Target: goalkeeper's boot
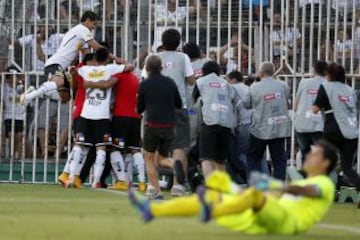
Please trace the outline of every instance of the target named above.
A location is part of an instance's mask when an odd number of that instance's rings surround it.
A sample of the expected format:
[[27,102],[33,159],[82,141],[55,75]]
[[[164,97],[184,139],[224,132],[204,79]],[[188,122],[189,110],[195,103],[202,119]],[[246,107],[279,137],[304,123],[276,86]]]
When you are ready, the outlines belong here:
[[119,190],[126,191],[130,188],[129,187],[128,183],[127,183],[123,181],[116,181],[114,185],[108,188],[115,190]]
[[65,186],[69,179],[69,174],[64,172],[60,174],[58,178],[58,182],[61,184],[63,185],[61,186]]
[[141,195],[136,193],[133,189],[130,189],[129,192],[129,199],[132,205],[138,210],[141,215],[144,222],[150,222],[154,217],[151,212],[150,207],[150,201],[145,197],[141,196]]
[[142,193],[145,193],[146,191],[146,183],[142,182],[140,182],[138,186],[138,191]]
[[211,220],[212,210],[212,205],[206,201],[206,188],[203,186],[201,186],[197,188],[197,194],[201,205],[200,216],[200,221],[204,223],[206,223],[210,221]]
[[240,186],[239,186],[231,180],[230,176],[225,172],[221,171],[215,171],[206,179],[205,184],[206,188],[225,193],[237,193],[242,190]]

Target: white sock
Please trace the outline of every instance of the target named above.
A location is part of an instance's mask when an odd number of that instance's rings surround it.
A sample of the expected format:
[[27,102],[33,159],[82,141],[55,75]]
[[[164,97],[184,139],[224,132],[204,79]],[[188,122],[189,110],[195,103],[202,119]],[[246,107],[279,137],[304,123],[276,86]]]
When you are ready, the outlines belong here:
[[134,168],[136,169],[138,176],[138,181],[144,183],[145,181],[145,164],[144,159],[142,153],[138,152],[140,153],[136,153],[133,155],[134,163]]
[[106,157],[106,151],[104,150],[97,150],[96,153],[96,158],[94,166],[94,175],[93,186],[94,186],[99,182],[104,169]]
[[44,94],[52,91],[57,90],[58,87],[57,86],[55,82],[51,81],[46,81],[48,82],[43,83],[39,88],[29,93],[26,93],[25,96],[25,100],[30,101],[37,97],[44,95]]
[[126,181],[125,170],[125,164],[122,156],[120,152],[118,151],[114,151],[113,153],[112,151],[110,155],[111,165],[117,181]]
[[128,183],[132,182],[133,168],[133,158],[131,154],[127,154],[126,158],[125,159],[125,168],[126,180]]
[[81,146],[81,151],[82,149],[80,159],[78,163],[78,165],[76,169],[75,176],[79,176],[86,160],[86,158],[90,149],[89,147]]
[[85,162],[87,154],[88,154],[89,148],[87,147],[78,146],[74,146],[72,150],[72,159],[69,165],[69,178],[71,182],[73,181],[75,176],[79,176]]
[[65,173],[69,174],[70,172],[70,165],[73,159],[73,151],[74,150],[70,151],[68,158],[63,170],[63,173]]

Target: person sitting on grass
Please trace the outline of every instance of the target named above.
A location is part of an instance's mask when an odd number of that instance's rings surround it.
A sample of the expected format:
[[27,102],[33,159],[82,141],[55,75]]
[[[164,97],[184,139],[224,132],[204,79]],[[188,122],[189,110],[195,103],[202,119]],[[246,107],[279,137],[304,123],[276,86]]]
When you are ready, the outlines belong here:
[[250,188],[242,189],[231,181],[227,173],[215,172],[206,180],[205,187],[200,187],[195,195],[162,202],[152,202],[131,190],[129,192],[130,201],[140,212],[144,221],[149,222],[155,218],[175,216],[193,216],[199,214],[202,222],[207,222],[213,219],[220,225],[232,230],[248,234],[297,234],[306,232],[322,219],[331,206],[334,199],[335,187],[328,175],[334,168],[337,162],[337,149],[330,143],[323,141],[319,141],[307,156],[304,164],[304,168],[308,178],[287,184],[259,173],[252,173],[249,180]]

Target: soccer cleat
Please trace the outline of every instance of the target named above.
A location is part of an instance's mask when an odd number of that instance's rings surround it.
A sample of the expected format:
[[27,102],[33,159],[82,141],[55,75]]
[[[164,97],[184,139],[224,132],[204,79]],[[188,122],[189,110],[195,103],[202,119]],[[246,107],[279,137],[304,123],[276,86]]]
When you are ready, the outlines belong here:
[[79,176],[75,176],[74,180],[72,184],[73,187],[76,188],[82,188],[83,187],[82,182]]
[[32,86],[30,86],[20,97],[20,103],[26,106],[27,105],[32,101],[28,99],[27,100],[26,95],[34,91],[36,89]]
[[129,199],[131,203],[140,213],[144,222],[149,222],[154,218],[151,212],[150,207],[150,202],[147,198],[143,197],[139,194],[138,194],[132,189],[130,189],[129,192]]
[[123,181],[116,181],[116,182],[113,186],[109,187],[110,189],[117,190],[127,191],[129,188],[129,187],[128,183],[127,183]]
[[199,186],[197,189],[197,194],[201,205],[200,216],[200,221],[204,223],[206,223],[210,221],[211,219],[211,215],[212,209],[211,205],[207,203],[205,198],[206,192],[206,188],[203,186]]
[[65,186],[69,179],[69,174],[64,172],[60,174],[58,178],[58,182],[61,184],[65,187]]
[[144,193],[146,192],[146,184],[144,182],[140,182],[138,186],[138,191]]
[[184,186],[177,184],[179,185],[174,185],[171,190],[171,196],[176,197],[178,197],[186,195],[186,190]]
[[162,194],[160,193],[156,193],[156,194],[152,196],[153,197],[149,199],[154,200],[160,201],[164,200],[164,198]]

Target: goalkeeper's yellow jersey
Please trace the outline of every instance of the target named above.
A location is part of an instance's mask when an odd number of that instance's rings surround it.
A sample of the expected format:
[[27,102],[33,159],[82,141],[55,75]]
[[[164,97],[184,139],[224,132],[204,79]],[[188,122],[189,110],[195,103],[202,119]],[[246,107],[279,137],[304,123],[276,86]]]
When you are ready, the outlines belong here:
[[309,230],[313,225],[321,220],[332,204],[334,200],[335,190],[334,184],[328,176],[322,175],[318,176],[309,178],[292,182],[291,184],[294,185],[303,186],[312,185],[317,188],[320,194],[319,198],[312,198],[287,194],[283,194],[279,200],[279,204],[289,211],[296,220],[297,226],[297,231],[302,232]]

